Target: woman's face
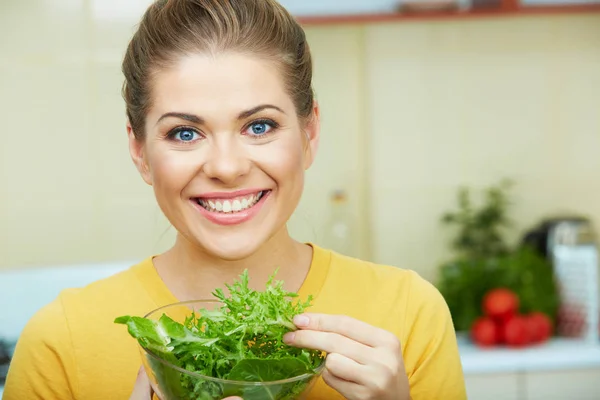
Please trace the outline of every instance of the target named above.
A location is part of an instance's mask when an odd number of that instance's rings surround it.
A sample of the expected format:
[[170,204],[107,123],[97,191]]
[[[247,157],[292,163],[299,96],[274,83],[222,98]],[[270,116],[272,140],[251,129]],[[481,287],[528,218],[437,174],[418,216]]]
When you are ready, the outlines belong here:
[[144,141],[135,140],[129,126],[131,155],[145,181],[153,187],[159,205],[170,222],[186,240],[214,256],[230,260],[242,259],[252,254],[270,239],[286,233],[285,225],[299,202],[303,188],[305,170],[311,165],[318,143],[318,111],[315,106],[315,117],[307,125],[299,121],[291,98],[286,91],[278,68],[271,62],[235,53],[225,53],[215,56],[198,54],[183,57],[172,68],[157,72],[152,83],[152,106],[146,118],[146,137]]

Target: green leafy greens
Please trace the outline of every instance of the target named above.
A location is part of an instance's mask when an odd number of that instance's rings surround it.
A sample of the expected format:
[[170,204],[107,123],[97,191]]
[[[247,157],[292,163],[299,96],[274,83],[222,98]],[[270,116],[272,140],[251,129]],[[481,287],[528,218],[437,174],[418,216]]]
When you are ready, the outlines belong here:
[[[185,374],[150,356],[146,358],[162,392],[163,400],[184,399],[212,400],[234,395],[241,396],[245,399],[269,399],[288,400],[295,399],[310,386],[316,369],[322,364],[325,355],[321,352],[288,346],[283,341],[284,334],[296,329],[292,320],[294,316],[303,312],[312,304],[311,295],[305,302],[293,301],[299,294],[283,290],[283,281],[274,281],[274,273],[269,279],[263,292],[249,289],[249,278],[247,269],[240,276],[239,280],[227,286],[229,296],[220,288],[213,292],[216,308],[191,311],[182,324],[163,313],[158,320],[133,316],[122,316],[115,319],[115,323],[127,325],[129,334],[143,347],[159,358],[182,369],[210,377],[230,381],[256,382],[258,384],[242,385],[232,382],[221,382]],[[259,385],[258,382],[273,382],[306,374],[306,378],[287,383]]]

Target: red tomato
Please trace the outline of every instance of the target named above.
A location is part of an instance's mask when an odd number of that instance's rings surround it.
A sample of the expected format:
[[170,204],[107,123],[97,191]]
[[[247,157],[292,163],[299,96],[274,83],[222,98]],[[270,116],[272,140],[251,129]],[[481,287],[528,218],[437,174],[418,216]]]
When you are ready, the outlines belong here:
[[519,306],[519,300],[516,294],[511,290],[504,288],[499,288],[488,291],[483,299],[483,310],[486,315],[494,319],[505,321],[517,313]]
[[505,325],[506,321],[500,320],[494,320],[496,329],[497,344],[505,344],[505,334],[504,329],[505,331]]
[[553,329],[552,322],[550,318],[546,314],[539,312],[533,312],[526,315],[527,325],[531,343],[542,343],[546,341],[551,337]]
[[475,321],[471,329],[471,337],[473,341],[478,345],[484,347],[489,347],[497,344],[497,330],[496,326],[494,322],[491,318],[485,317],[481,317]]
[[527,318],[519,315],[514,315],[508,319],[504,325],[504,336],[506,344],[511,347],[522,347],[529,344],[529,331]]

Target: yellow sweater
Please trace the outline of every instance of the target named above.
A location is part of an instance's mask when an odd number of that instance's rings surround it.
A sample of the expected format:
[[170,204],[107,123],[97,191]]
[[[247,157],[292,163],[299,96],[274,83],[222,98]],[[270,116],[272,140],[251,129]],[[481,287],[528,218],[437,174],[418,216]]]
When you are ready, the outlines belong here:
[[[20,338],[9,370],[3,400],[96,400],[127,400],[132,390],[141,361],[137,346],[124,327],[113,323],[115,317],[123,315],[143,315],[149,311],[177,300],[167,288],[155,270],[151,257],[123,272],[80,289],[64,290],[56,300],[43,308],[29,321]],[[444,299],[434,287],[414,272],[393,267],[377,265],[343,256],[313,245],[314,253],[309,273],[299,293],[304,299],[309,293],[315,296],[311,312],[344,314],[393,332],[401,340],[405,365],[410,384],[412,400],[465,400],[466,396],[462,370],[452,321]],[[309,400],[336,400],[344,398],[319,379],[309,396]]]

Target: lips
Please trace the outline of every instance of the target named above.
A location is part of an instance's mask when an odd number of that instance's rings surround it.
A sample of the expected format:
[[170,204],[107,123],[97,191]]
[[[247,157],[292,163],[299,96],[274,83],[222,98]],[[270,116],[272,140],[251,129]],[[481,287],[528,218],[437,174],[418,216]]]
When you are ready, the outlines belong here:
[[242,212],[255,206],[260,201],[263,196],[269,192],[268,190],[263,190],[258,192],[230,197],[212,197],[208,198],[200,197],[195,199],[198,204],[206,210],[213,213],[219,213],[226,214]]

